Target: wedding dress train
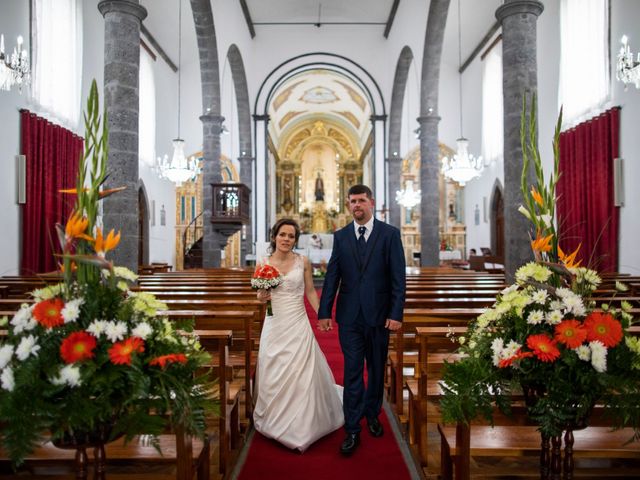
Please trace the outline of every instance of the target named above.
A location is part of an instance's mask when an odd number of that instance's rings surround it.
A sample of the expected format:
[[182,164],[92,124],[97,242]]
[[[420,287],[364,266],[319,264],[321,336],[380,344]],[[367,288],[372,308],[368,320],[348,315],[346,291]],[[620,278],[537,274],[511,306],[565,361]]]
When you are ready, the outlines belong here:
[[326,360],[314,336],[304,305],[304,265],[302,257],[297,256],[294,266],[284,277],[284,282],[271,292],[273,316],[267,316],[261,333],[256,384],[257,398],[253,416],[256,430],[290,448],[303,451],[315,441],[343,425],[344,421],[342,406],[342,387],[335,384],[335,380]]

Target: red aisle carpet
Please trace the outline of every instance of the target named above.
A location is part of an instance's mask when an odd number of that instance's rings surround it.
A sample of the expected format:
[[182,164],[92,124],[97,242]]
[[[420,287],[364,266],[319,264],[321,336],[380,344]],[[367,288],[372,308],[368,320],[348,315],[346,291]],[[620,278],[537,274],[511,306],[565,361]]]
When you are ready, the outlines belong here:
[[[392,431],[384,410],[379,417],[386,433],[380,438],[370,437],[363,420],[360,447],[350,458],[343,458],[337,450],[345,435],[342,428],[318,441],[302,454],[288,449],[256,432],[253,437],[244,465],[238,478],[242,480],[261,479],[295,480],[302,479],[306,480],[325,479],[335,480],[365,478],[369,480],[409,479],[410,475]],[[316,315],[307,304],[307,310],[318,341],[339,384],[343,384],[343,359],[340,347],[335,322],[333,331],[322,333],[316,329]]]

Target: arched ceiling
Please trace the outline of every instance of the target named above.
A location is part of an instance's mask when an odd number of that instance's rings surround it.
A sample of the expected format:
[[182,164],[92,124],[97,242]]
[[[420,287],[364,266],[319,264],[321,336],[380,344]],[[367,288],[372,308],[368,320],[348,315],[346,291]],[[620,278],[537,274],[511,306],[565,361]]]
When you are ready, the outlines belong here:
[[315,69],[299,73],[289,78],[278,87],[272,96],[268,111],[270,117],[269,126],[269,131],[274,144],[278,145],[284,134],[289,132],[297,125],[302,125],[316,118],[325,118],[341,126],[353,137],[357,138],[361,145],[365,141],[371,129],[371,124],[369,120],[372,111],[365,92],[354,82],[345,76],[333,71],[325,69]]

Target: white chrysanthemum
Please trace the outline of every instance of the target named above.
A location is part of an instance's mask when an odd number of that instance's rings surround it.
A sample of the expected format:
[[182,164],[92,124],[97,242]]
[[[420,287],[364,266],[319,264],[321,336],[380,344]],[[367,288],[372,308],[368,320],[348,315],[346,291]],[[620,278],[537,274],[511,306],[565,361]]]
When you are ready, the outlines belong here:
[[500,292],[503,296],[507,295],[512,292],[516,291],[519,287],[520,286],[516,284],[510,285],[512,286],[507,287]]
[[87,332],[94,336],[94,337],[99,338],[105,331],[107,327],[108,322],[105,320],[94,320],[87,329]]
[[123,340],[127,332],[127,327],[126,323],[122,322],[111,321],[107,323],[105,330],[105,334],[110,341],[114,343],[120,340]]
[[22,304],[21,308],[16,313],[10,322],[14,327],[14,333],[18,334],[25,330],[29,330],[32,328],[28,328],[32,322],[38,323],[32,319],[32,315],[33,305]]
[[31,294],[37,302],[45,300],[49,300],[56,297],[60,295],[63,289],[63,283],[59,284],[48,286],[44,288],[34,290]]
[[83,298],[78,298],[70,301],[66,303],[64,307],[61,311],[61,314],[64,320],[64,323],[68,323],[74,321],[79,317],[81,305],[85,302]]
[[114,272],[114,275],[119,278],[132,282],[136,281],[138,279],[138,275],[133,272],[125,267],[117,266],[113,268]]
[[41,347],[36,343],[36,336],[30,335],[21,339],[20,343],[16,349],[16,355],[19,360],[23,361],[27,359],[30,355],[36,356]]
[[126,281],[125,281],[122,280],[117,282],[116,287],[123,292],[128,291],[129,287]]
[[13,371],[12,367],[7,367],[3,369],[3,370],[0,376],[0,380],[2,389],[9,391],[13,391],[15,387],[15,383]]
[[621,292],[625,292],[629,290],[629,287],[625,284],[621,282],[616,280],[615,283],[615,289]]
[[579,284],[585,284],[593,292],[602,281],[601,279],[595,271],[588,269],[584,267],[577,267],[569,269],[576,277],[576,282]]
[[471,340],[468,345],[468,347],[470,350],[474,350],[477,344],[477,342],[473,340]]
[[604,344],[599,341],[593,341],[588,344],[591,350],[591,363],[595,370],[601,373],[606,372],[607,368],[606,357],[607,359],[607,349]]
[[564,307],[568,313],[572,313],[576,316],[581,317],[586,315],[586,309],[582,300],[578,295],[571,293],[571,295],[567,295],[564,299]]
[[501,358],[501,354],[504,348],[504,340],[500,338],[496,338],[492,341],[491,348],[493,354],[492,357],[494,366],[498,366],[499,362]]
[[564,303],[561,301],[557,300],[553,300],[550,304],[549,306],[551,310],[562,310],[564,307]]
[[549,312],[548,312],[546,316],[546,322],[550,325],[556,325],[562,322],[563,316],[562,312],[559,310],[553,310]]
[[587,361],[587,362],[591,360],[591,349],[586,345],[580,345],[580,346],[574,349],[574,350],[578,356],[579,359],[583,361]]
[[153,331],[152,327],[146,322],[140,322],[132,331],[132,335],[138,337],[142,338],[144,340],[148,339],[147,338]]
[[522,345],[512,340],[511,340],[503,350],[501,355],[503,359],[505,359],[513,357],[517,353],[519,349],[521,349]]
[[545,304],[548,297],[548,295],[547,291],[540,289],[534,292],[531,296],[532,302],[544,305]]
[[544,312],[540,310],[534,310],[529,313],[529,314],[526,319],[527,323],[533,325],[537,325],[543,322],[545,317]]
[[13,346],[8,344],[1,347],[0,348],[0,369],[1,369],[5,368],[10,361],[13,355],[14,351]]
[[510,311],[511,307],[512,306],[508,303],[499,303],[495,308],[496,313],[500,315],[501,316]]
[[58,377],[51,379],[52,383],[56,385],[68,385],[72,387],[78,386],[82,383],[80,374],[80,370],[77,366],[73,365],[66,365],[61,369]]

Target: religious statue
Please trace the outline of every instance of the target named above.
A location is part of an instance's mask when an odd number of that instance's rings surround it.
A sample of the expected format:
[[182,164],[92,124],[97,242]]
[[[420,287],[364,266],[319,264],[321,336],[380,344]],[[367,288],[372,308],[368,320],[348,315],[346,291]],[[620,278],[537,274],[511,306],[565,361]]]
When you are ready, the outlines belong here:
[[318,201],[324,201],[324,186],[322,177],[320,172],[319,171],[315,182],[315,200]]

